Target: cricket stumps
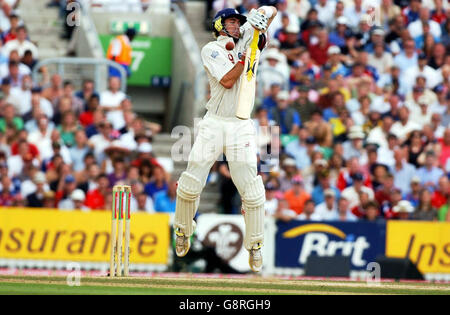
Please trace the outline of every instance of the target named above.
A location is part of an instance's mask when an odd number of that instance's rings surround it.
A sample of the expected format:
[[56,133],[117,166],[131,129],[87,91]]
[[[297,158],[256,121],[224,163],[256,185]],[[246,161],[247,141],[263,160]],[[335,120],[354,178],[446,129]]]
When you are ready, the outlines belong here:
[[[131,216],[130,209],[131,187],[124,185],[115,185],[113,188],[113,197],[111,223],[111,248],[109,277],[122,276],[122,268],[123,270],[123,276],[129,276],[130,242],[130,222]],[[125,244],[123,244],[124,236],[124,220],[125,222]],[[123,246],[124,248],[124,255],[123,252]],[[123,263],[123,269],[122,266],[122,259]]]

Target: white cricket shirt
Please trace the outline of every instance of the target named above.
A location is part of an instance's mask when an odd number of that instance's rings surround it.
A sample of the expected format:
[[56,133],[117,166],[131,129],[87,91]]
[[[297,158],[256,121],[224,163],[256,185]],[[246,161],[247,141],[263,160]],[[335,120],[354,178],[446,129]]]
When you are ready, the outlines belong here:
[[233,50],[228,51],[225,46],[231,39],[225,36],[219,36],[216,41],[210,42],[204,46],[201,52],[202,61],[207,73],[211,91],[211,97],[206,105],[206,109],[217,116],[228,117],[235,117],[240,81],[240,77],[236,82],[231,89],[227,89],[222,86],[220,82],[224,75],[230,71],[240,59],[239,58],[247,49],[253,37],[253,28],[249,23],[245,23],[241,28],[241,37]]

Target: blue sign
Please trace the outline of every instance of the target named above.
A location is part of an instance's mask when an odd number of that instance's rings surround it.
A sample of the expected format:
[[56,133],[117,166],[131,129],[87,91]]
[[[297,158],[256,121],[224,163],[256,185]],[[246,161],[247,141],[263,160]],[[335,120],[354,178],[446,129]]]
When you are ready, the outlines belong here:
[[275,267],[303,268],[307,261],[309,255],[316,255],[321,257],[344,256],[351,257],[351,270],[359,270],[366,269],[367,264],[376,261],[377,256],[385,254],[386,227],[386,223],[356,222],[325,222],[295,221],[286,222],[277,221],[277,227],[275,251]]

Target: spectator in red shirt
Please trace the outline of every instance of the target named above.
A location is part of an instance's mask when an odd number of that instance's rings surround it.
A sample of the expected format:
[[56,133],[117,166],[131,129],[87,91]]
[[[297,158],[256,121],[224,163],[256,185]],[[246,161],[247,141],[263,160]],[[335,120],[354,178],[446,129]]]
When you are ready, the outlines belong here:
[[92,95],[89,99],[87,103],[87,110],[82,113],[79,117],[80,124],[84,127],[86,127],[93,124],[94,122],[94,113],[97,109],[99,105],[99,97],[96,95]]
[[19,144],[22,142],[26,142],[28,146],[28,152],[31,156],[33,159],[38,157],[39,155],[39,151],[36,145],[32,143],[27,142],[28,132],[25,130],[21,130],[20,132],[19,130],[17,141],[13,142],[11,146],[11,155],[15,155],[19,154]]
[[434,208],[439,209],[439,208],[447,203],[448,196],[450,191],[449,190],[450,188],[448,176],[446,174],[439,179],[437,188],[433,193],[431,197],[431,204]]
[[86,206],[93,210],[105,210],[106,206],[106,196],[110,193],[108,176],[105,174],[100,174],[97,179],[97,183],[98,185],[96,189],[89,191],[86,196],[85,203]]
[[311,37],[316,35],[317,31],[324,25],[318,20],[318,13],[316,9],[312,8],[308,12],[305,20],[303,21],[301,25],[302,35],[302,40],[307,43],[309,42]]
[[[336,79],[330,79],[327,84],[327,86],[324,90],[323,94],[321,94],[317,102],[319,109],[323,110],[330,107],[334,106],[333,101],[333,97],[335,97],[336,93],[340,92],[341,87],[339,83]],[[328,67],[332,67],[331,66],[327,64],[324,68]]]
[[447,160],[450,156],[450,130],[448,127],[444,132],[442,140],[438,140],[440,144],[441,149],[440,152],[439,160],[440,164],[442,167],[446,167]]
[[394,178],[392,174],[388,173],[385,177],[383,181],[382,186],[377,192],[376,190],[375,197],[376,201],[381,205],[392,202],[391,197],[392,191],[394,187]]
[[434,0],[435,8],[435,9],[431,11],[431,20],[433,20],[440,24],[441,24],[446,21],[447,18],[445,10],[443,7],[443,0]]
[[4,33],[2,37],[3,37],[3,44],[5,44],[9,41],[17,39],[17,29],[19,26],[19,18],[17,14],[13,13],[9,16],[9,21],[11,26],[9,30]]
[[323,65],[327,62],[328,58],[328,48],[332,45],[329,41],[329,37],[328,32],[326,29],[321,29],[318,33],[318,43],[314,44],[310,43],[308,45],[308,50],[311,56],[311,57],[317,64],[318,65],[322,66]]
[[384,216],[385,219],[390,219],[397,218],[399,214],[394,211],[395,206],[399,204],[403,199],[402,195],[401,190],[397,188],[393,188],[390,198],[391,202],[385,201],[381,206],[381,211]]
[[340,171],[337,180],[336,185],[339,190],[342,191],[353,184],[352,176],[356,173],[362,172],[364,179],[364,185],[370,188],[372,187],[370,175],[363,169],[359,163],[359,157],[351,157],[347,162],[347,167]]

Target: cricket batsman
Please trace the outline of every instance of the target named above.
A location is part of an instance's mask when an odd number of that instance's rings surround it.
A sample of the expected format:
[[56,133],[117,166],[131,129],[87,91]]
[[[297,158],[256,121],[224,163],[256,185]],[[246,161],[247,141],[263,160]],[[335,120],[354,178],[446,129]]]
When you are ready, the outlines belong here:
[[211,97],[206,106],[207,112],[198,125],[198,134],[190,153],[187,168],[181,175],[178,182],[174,228],[176,235],[176,256],[183,257],[188,253],[190,246],[190,237],[195,229],[194,217],[198,208],[201,194],[211,167],[221,154],[225,154],[229,166],[232,179],[242,199],[242,210],[246,227],[244,239],[244,246],[249,252],[249,264],[251,269],[256,272],[262,270],[262,255],[261,248],[263,244],[264,228],[264,213],[265,191],[261,176],[257,176],[257,162],[256,131],[251,119],[240,119],[235,117],[241,76],[244,69],[245,53],[252,40],[255,29],[261,31],[258,41],[258,47],[261,51],[266,46],[266,37],[265,32],[277,13],[276,8],[271,6],[263,6],[256,10],[252,10],[247,17],[230,8],[219,11],[213,20],[214,33],[216,40],[205,45],[201,52],[202,61],[207,73],[211,91]]

